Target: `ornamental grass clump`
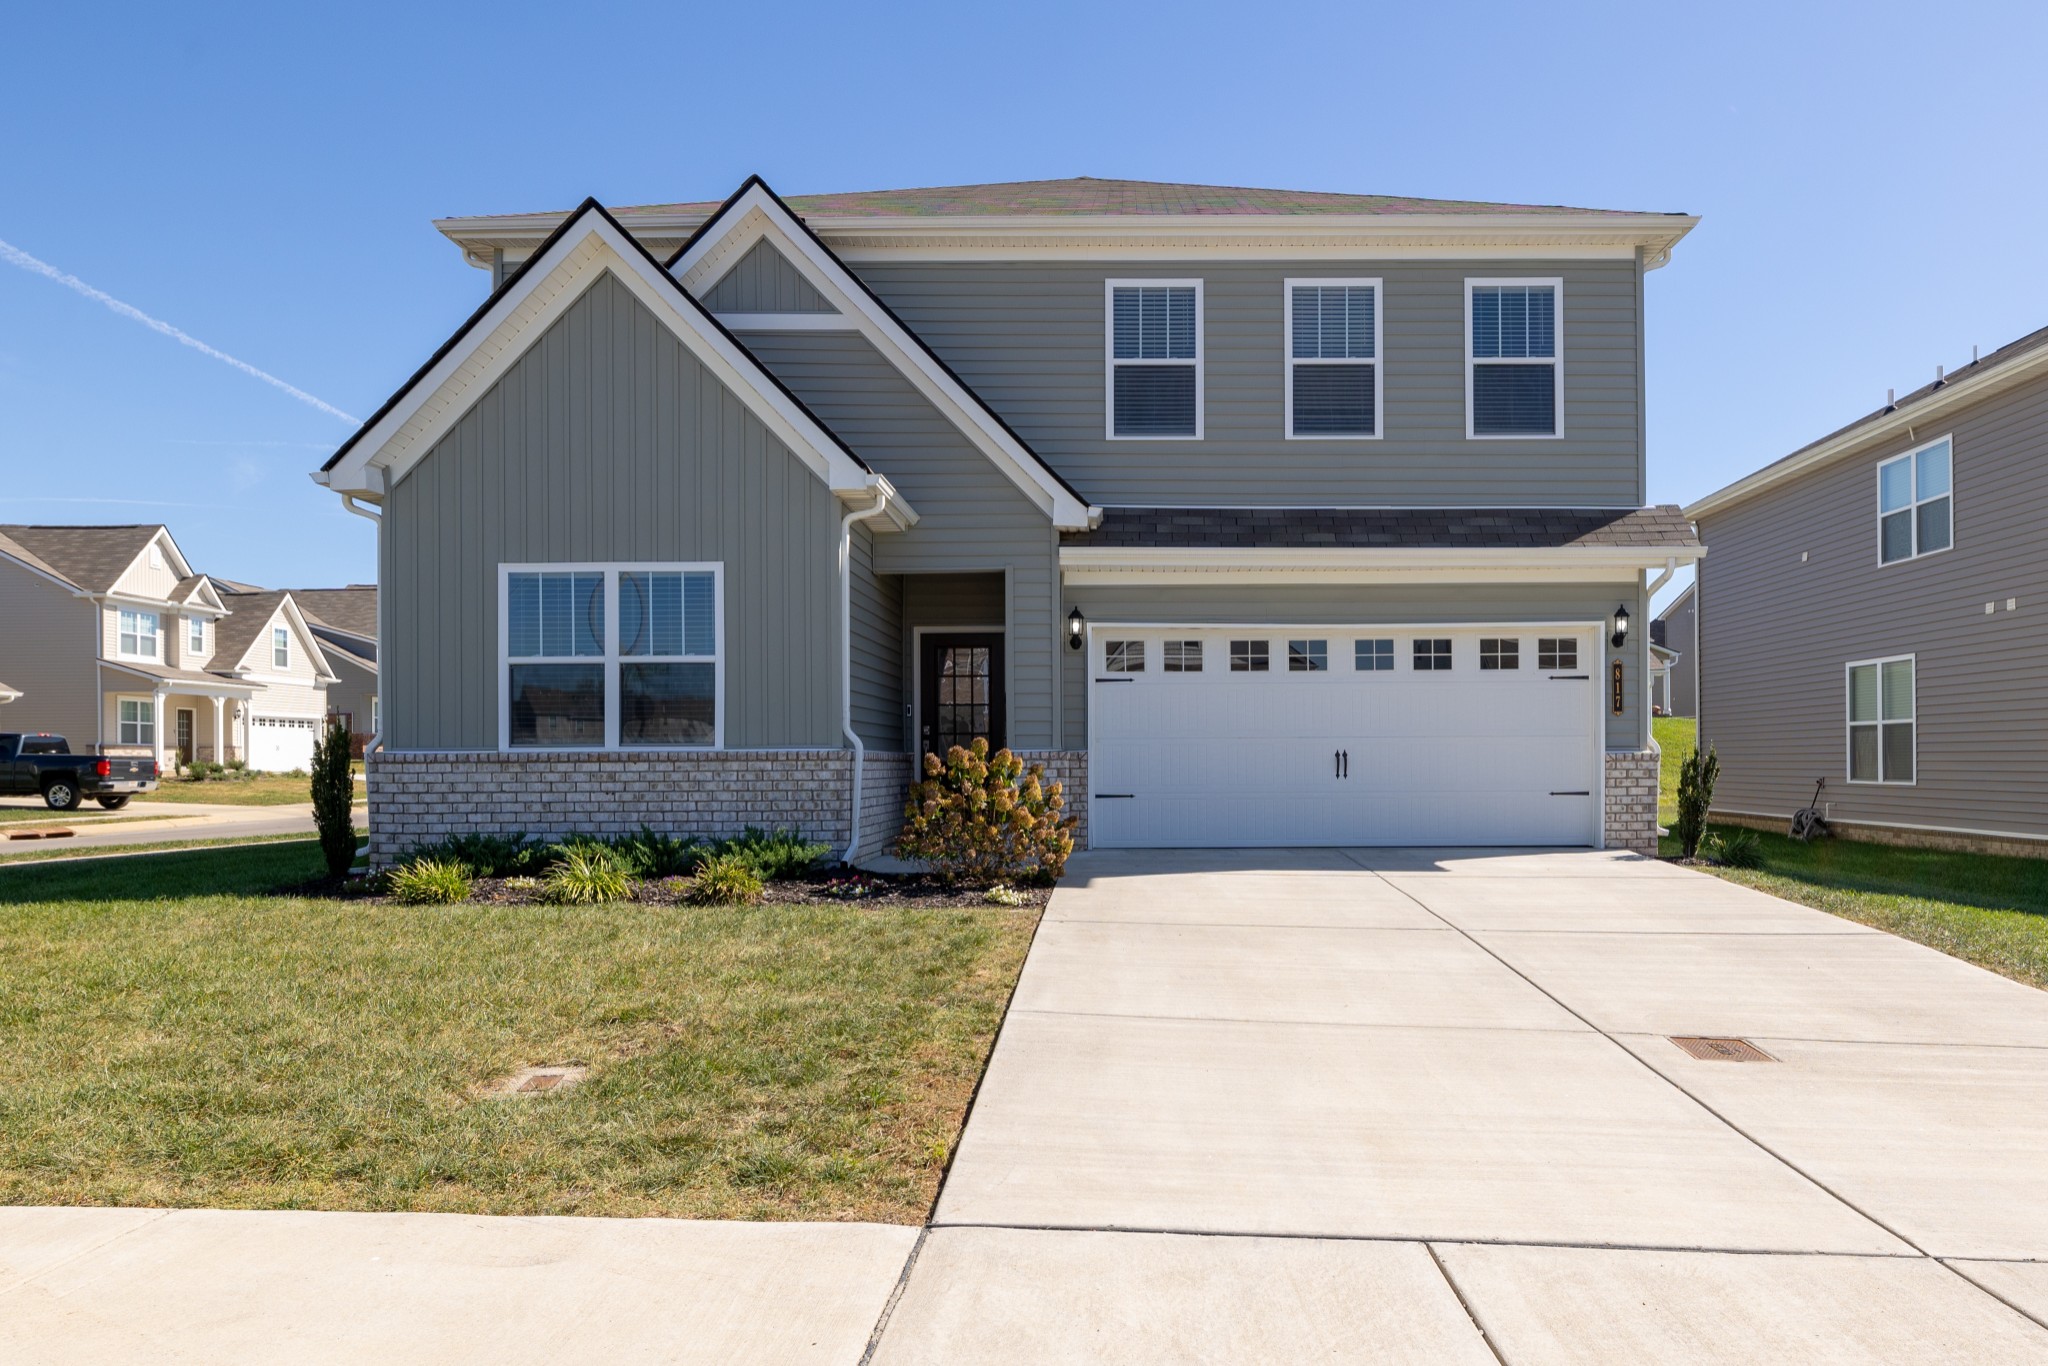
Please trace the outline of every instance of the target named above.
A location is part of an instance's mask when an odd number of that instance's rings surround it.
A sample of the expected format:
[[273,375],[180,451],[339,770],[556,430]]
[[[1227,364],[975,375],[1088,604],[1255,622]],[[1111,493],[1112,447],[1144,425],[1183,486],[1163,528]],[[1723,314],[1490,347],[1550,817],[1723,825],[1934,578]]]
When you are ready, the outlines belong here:
[[952,746],[943,760],[936,753],[924,756],[924,779],[912,788],[896,850],[900,857],[922,862],[947,885],[963,882],[977,885],[1058,879],[1072,850],[1074,818],[1063,815],[1063,785],[1044,780],[1042,763],[1027,766],[1006,748],[991,753],[986,738],[976,738],[969,747]]
[[1739,869],[1752,869],[1760,867],[1764,861],[1761,836],[1753,828],[1719,832],[1705,841],[1710,857],[1723,866]]
[[395,899],[406,904],[425,905],[458,903],[469,899],[472,884],[468,868],[454,861],[427,858],[413,860],[394,869],[388,875],[389,890]]
[[764,881],[754,866],[739,853],[723,853],[705,859],[686,883],[683,890],[684,899],[692,904],[716,906],[750,905],[760,901],[764,892]]
[[1696,749],[1686,757],[1681,766],[1677,795],[1677,812],[1673,830],[1680,843],[1683,858],[1690,860],[1697,857],[1704,836],[1714,788],[1718,777],[1719,763],[1716,751],[1711,745],[1704,751]]
[[630,899],[633,894],[632,880],[609,851],[601,847],[595,851],[581,847],[567,847],[548,872],[541,888],[541,896],[545,901],[559,905],[595,905]]
[[809,872],[831,851],[828,843],[806,840],[799,831],[779,828],[771,832],[749,826],[739,835],[720,842],[716,852],[741,858],[763,881],[777,881],[797,877]]

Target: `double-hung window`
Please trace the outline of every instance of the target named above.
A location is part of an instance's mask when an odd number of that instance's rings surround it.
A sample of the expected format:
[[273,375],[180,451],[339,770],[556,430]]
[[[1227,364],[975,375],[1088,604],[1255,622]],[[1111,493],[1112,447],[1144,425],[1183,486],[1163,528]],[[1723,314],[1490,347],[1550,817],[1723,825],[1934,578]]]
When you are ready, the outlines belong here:
[[1203,434],[1202,282],[1195,280],[1110,280],[1106,282],[1107,436],[1112,439],[1196,439]]
[[721,577],[719,565],[519,566],[505,568],[502,593],[503,650],[501,743],[508,748],[569,748],[716,747],[722,744],[722,680]]
[[205,619],[197,616],[188,618],[187,650],[191,655],[196,656],[204,654],[206,646]]
[[1310,280],[1285,280],[1285,324],[1287,355],[1285,382],[1287,438],[1378,438],[1381,403],[1379,281],[1375,279]]
[[1467,283],[1467,409],[1469,438],[1554,437],[1562,434],[1561,318],[1562,280],[1468,279]]
[[291,666],[290,633],[288,627],[276,626],[271,629],[271,651],[273,667],[278,670],[288,670]]
[[159,657],[160,620],[157,613],[124,608],[119,610],[119,626],[118,637],[119,653],[124,657],[154,659]]
[[1878,465],[1880,563],[1889,563],[1949,549],[1953,540],[1952,491],[1952,442],[1947,436]]
[[1847,667],[1848,781],[1860,783],[1912,784],[1915,779],[1916,737],[1915,656],[1906,656],[1850,663]]
[[154,699],[138,698],[123,698],[118,700],[118,744],[134,746],[153,745],[155,738]]

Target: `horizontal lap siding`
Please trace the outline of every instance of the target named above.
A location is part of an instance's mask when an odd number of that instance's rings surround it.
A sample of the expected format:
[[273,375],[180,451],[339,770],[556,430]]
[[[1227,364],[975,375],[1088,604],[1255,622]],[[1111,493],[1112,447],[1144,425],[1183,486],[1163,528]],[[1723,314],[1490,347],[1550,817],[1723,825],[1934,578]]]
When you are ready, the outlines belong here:
[[[1919,428],[1920,442],[1953,433],[1954,550],[1881,568],[1877,563],[1876,465],[1920,443],[1901,438],[1704,520],[1697,628],[1702,740],[1718,746],[1723,765],[1715,803],[1731,810],[1783,815],[1805,803],[1817,777],[1826,776],[1834,813],[1844,820],[2048,835],[2048,540],[2048,381],[1975,404],[1962,419]],[[1918,782],[1910,788],[1847,784],[1845,666],[1851,660],[1917,654]]]
[[[1191,625],[1425,625],[1605,622],[1618,602],[1629,602],[1632,615],[1642,620],[1639,591],[1622,584],[1504,586],[1460,585],[1373,588],[1349,585],[1292,585],[1257,588],[1217,585],[1170,587],[1102,585],[1069,586],[1066,597],[1091,623],[1183,623]],[[1606,670],[1615,657],[1624,661],[1625,712],[1620,716],[1607,715],[1606,745],[1618,749],[1642,748],[1640,643],[1633,640],[1621,656],[1605,649],[1599,659],[1581,661],[1603,690],[1608,686]],[[1085,651],[1066,651],[1064,669],[1069,704],[1064,742],[1069,749],[1085,747],[1087,676]]]
[[[1180,262],[860,263],[861,276],[1051,464],[1096,503],[1106,505],[1637,505],[1641,500],[1639,275],[1635,262]],[[1290,441],[1283,439],[1283,279],[1377,277],[1384,281],[1384,439],[1379,441]],[[1144,277],[1204,279],[1206,362],[1205,438],[1200,441],[1138,442],[1105,440],[1104,281]],[[1471,441],[1465,437],[1464,282],[1468,277],[1561,277],[1564,281],[1565,439],[1541,441]]]
[[909,531],[875,538],[876,571],[907,576],[990,571],[1009,575],[1010,728],[1016,745],[1051,748],[1058,706],[1054,695],[1057,589],[1055,538],[1049,518],[945,417],[933,408],[865,338],[852,332],[746,333],[743,341],[843,439],[896,485],[921,518]]
[[835,314],[838,310],[768,241],[760,241],[702,297],[704,304],[714,312]]
[[[78,752],[91,752],[100,740],[98,651],[95,638],[103,613],[90,603],[73,597],[70,591],[11,561],[0,560],[0,620],[7,624],[8,642],[0,661],[0,682],[22,694],[14,702],[0,704],[0,730],[63,734]],[[109,687],[126,686],[130,677],[108,669],[105,674]],[[146,693],[149,683],[133,678],[133,685]]]
[[730,746],[838,746],[837,503],[823,483],[610,274],[591,287],[396,487],[387,498],[382,557],[387,615],[384,705],[388,744],[397,749],[496,749],[498,733],[498,567],[502,562],[723,561],[724,567],[726,745]]

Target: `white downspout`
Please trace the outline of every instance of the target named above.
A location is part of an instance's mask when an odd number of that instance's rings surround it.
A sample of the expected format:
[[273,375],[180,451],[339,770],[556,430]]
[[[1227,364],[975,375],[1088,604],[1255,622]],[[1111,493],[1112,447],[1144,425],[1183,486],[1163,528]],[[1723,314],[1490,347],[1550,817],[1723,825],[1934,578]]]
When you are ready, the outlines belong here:
[[851,625],[851,532],[855,523],[870,520],[884,513],[889,505],[890,493],[886,484],[875,487],[876,501],[871,507],[850,512],[842,519],[837,550],[840,587],[841,702],[842,733],[851,745],[852,759],[849,824],[849,836],[841,861],[851,865],[859,848],[864,760],[864,744],[853,726],[851,696],[852,692]]

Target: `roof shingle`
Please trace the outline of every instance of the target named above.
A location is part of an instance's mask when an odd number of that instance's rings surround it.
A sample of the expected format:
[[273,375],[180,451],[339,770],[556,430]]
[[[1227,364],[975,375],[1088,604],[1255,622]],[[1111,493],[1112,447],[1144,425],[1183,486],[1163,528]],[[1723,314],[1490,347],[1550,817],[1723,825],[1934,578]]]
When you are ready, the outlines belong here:
[[30,552],[42,564],[78,588],[98,592],[107,591],[163,528],[161,524],[72,526],[0,525],[0,536]]

